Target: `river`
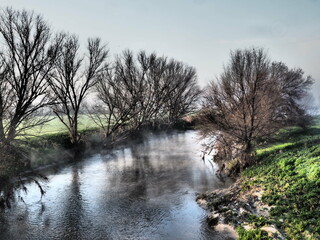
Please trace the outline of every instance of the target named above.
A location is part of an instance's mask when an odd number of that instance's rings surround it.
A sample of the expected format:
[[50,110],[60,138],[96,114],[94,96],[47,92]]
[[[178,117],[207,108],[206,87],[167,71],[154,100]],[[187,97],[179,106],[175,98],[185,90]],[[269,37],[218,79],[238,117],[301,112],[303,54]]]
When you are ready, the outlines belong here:
[[94,154],[79,162],[66,166],[55,172],[48,175],[49,182],[45,184],[46,194],[41,198],[40,193],[35,184],[28,184],[28,194],[20,193],[24,201],[16,201],[10,209],[0,210],[0,239],[29,240],[62,239],[164,239],[225,239],[208,227],[206,221],[206,212],[195,203],[196,193],[224,187],[229,184],[220,181],[215,175],[216,167],[209,160],[203,161],[200,156],[201,148],[195,131],[171,131],[173,132],[148,133],[143,138],[107,153]]

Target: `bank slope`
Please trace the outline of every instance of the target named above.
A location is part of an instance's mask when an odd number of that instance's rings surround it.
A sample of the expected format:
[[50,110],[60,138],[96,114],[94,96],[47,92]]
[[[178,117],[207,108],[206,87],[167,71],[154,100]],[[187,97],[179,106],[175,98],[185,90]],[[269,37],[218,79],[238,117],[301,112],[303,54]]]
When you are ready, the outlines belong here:
[[282,231],[288,239],[320,239],[320,123],[317,119],[317,124],[306,130],[295,128],[284,130],[277,135],[278,140],[284,139],[287,141],[275,143],[266,148],[257,150],[257,156],[260,164],[247,169],[242,173],[242,191],[247,191],[254,188],[258,188],[262,190],[261,202],[272,206],[269,212],[270,216],[266,218],[266,221],[275,225]]
[[246,169],[241,175],[237,182],[229,189],[216,191],[204,194],[198,197],[198,203],[205,202],[206,207],[211,213],[208,218],[209,225],[213,225],[221,223],[225,224],[229,224],[236,228],[240,239],[320,239],[320,123],[319,117],[314,125],[307,129],[303,129],[295,127],[283,130],[276,135],[272,141],[259,147],[256,151],[256,156],[258,164]]

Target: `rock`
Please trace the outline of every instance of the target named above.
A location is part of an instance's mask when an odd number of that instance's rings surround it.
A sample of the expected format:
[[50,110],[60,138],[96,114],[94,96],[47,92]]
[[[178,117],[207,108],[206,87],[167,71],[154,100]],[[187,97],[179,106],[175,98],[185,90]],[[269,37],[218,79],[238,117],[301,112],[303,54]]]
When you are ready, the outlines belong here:
[[230,202],[226,197],[222,195],[223,196],[217,196],[211,200],[210,205],[212,207],[216,209],[221,208],[221,207],[226,205]]
[[196,201],[198,201],[200,199],[205,199],[207,196],[205,193],[199,194],[200,193],[196,193]]
[[258,199],[260,201],[262,198],[262,194],[263,196],[264,191],[260,190],[262,191],[257,191],[252,194],[252,195],[257,197],[257,201]]
[[266,231],[270,237],[274,237],[275,236],[279,237],[279,239],[284,239],[284,236],[278,231],[280,230],[277,230],[275,226],[271,225],[272,226],[265,226],[261,228],[261,230]]
[[225,212],[225,216],[233,217],[232,216],[234,215],[234,211],[230,209],[229,210]]
[[[223,227],[227,226],[234,230],[234,227],[244,224],[244,229],[249,230],[254,228],[248,224],[248,217],[252,214],[258,216],[263,216],[268,217],[271,206],[266,205],[260,201],[263,194],[263,190],[257,189],[247,192],[241,193],[240,182],[236,182],[230,187],[226,189],[222,189],[216,190],[210,193],[198,195],[197,200],[198,204],[212,213],[208,216],[207,221],[208,225],[212,227],[217,231],[224,231]],[[284,236],[273,226],[269,226],[262,229],[262,230],[266,231],[270,236],[274,237],[279,236]],[[277,237],[277,239],[282,239],[281,237]]]
[[207,201],[205,199],[201,199],[201,198],[197,200],[197,202],[200,206],[201,208],[206,209],[207,209]]
[[255,212],[254,211],[252,206],[248,203],[247,203],[243,205],[243,208],[247,211],[251,213]]
[[248,231],[253,229],[253,227],[249,225],[244,225],[243,228]]
[[221,233],[222,236],[224,236],[224,239],[238,239],[239,237],[237,233],[233,227],[227,224],[217,224],[214,229],[218,232]]
[[210,215],[209,215],[207,219],[208,225],[212,227],[213,226],[217,225],[219,221],[220,215],[221,214],[215,213]]
[[260,216],[269,217],[270,215],[270,209],[272,208],[266,205],[262,205],[258,207],[257,207],[256,211],[256,215]]
[[239,211],[240,215],[247,214],[248,212],[248,211],[241,207],[240,207]]
[[222,216],[224,217],[222,218],[224,223],[233,225],[236,224],[237,224],[237,219],[238,221],[237,214],[238,216],[237,211],[234,211],[230,209],[231,210],[229,210],[224,213],[223,214]]
[[219,212],[224,213],[222,212],[226,212],[230,210],[230,208],[226,206],[222,206],[221,208],[220,206]]

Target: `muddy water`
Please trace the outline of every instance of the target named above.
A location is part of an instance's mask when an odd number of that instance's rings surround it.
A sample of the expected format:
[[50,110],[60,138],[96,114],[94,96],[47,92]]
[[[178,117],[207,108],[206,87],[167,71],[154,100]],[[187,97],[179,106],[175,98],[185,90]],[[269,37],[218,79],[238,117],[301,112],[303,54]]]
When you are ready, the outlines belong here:
[[223,187],[228,184],[218,180],[215,175],[215,166],[208,161],[203,161],[200,156],[201,147],[198,142],[196,132],[192,131],[185,132],[157,133],[149,133],[143,138],[124,147],[105,154],[96,154],[78,163],[65,167],[54,174],[48,175],[49,181],[45,186],[46,194],[41,200],[39,191],[33,183],[28,185],[28,194],[21,194],[24,201],[17,201],[11,209],[0,212],[0,239],[89,239],[224,239],[224,237],[216,233],[206,225],[206,212],[195,203],[195,193]]

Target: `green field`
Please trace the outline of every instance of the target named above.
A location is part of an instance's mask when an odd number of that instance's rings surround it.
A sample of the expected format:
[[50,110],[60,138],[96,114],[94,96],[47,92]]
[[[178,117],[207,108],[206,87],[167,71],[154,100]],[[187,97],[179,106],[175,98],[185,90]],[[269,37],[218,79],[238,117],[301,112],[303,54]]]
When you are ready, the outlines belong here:
[[[66,126],[64,126],[62,122],[56,117],[51,117],[54,118],[50,121],[41,126],[38,126],[31,129],[26,132],[26,135],[35,136],[54,135],[68,132]],[[96,124],[89,116],[85,115],[80,115],[79,120],[79,132],[81,132],[85,130],[96,128],[98,127]]]
[[[273,224],[283,231],[288,239],[320,239],[320,119],[317,118],[314,125],[305,130],[295,127],[280,131],[275,137],[272,143],[260,148],[256,151],[257,157],[259,164],[247,169],[242,173],[243,185],[243,191],[253,188],[259,188],[263,189],[262,201],[271,206],[270,217],[266,218],[253,218],[252,224],[261,227],[265,224],[268,225]],[[240,229],[239,234],[241,239],[254,239],[261,239],[254,234],[260,234],[262,231],[258,228],[250,233]],[[258,220],[259,224],[256,224]]]
[[[70,142],[69,134],[67,129],[60,120],[56,117],[52,117],[52,120],[40,126],[35,127],[26,131],[23,135],[18,137],[18,139],[23,140],[19,146],[23,149],[23,151],[28,153],[31,161],[31,166],[36,168],[44,165],[51,164],[64,159],[64,156],[68,153],[64,151],[66,151],[72,146]],[[89,132],[98,128],[94,121],[87,115],[80,115],[79,120],[79,127],[78,129],[79,133],[85,135]]]

